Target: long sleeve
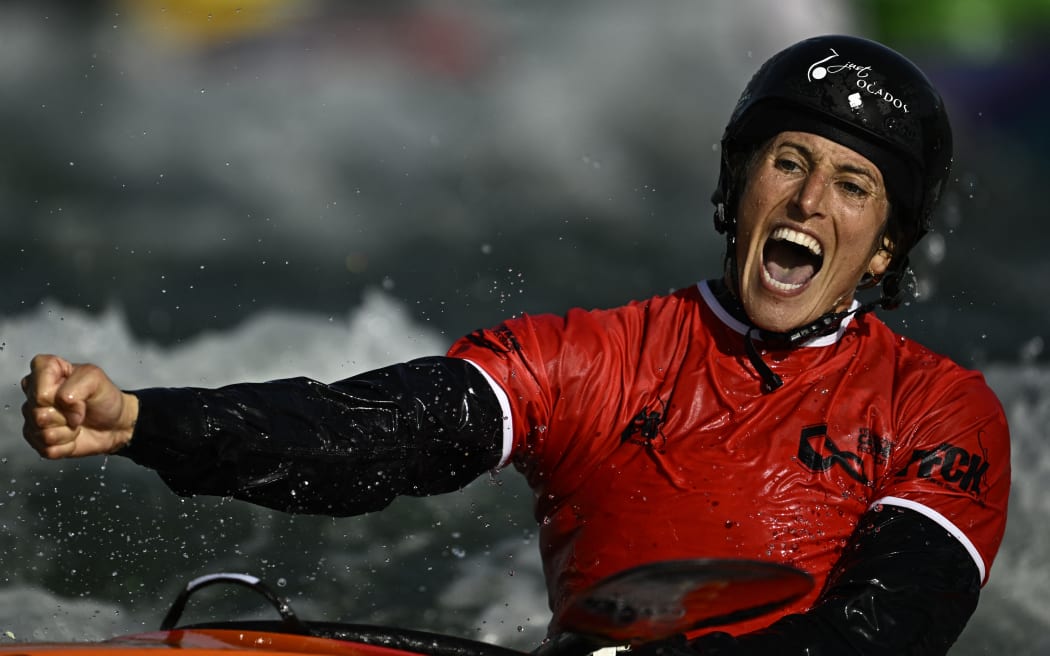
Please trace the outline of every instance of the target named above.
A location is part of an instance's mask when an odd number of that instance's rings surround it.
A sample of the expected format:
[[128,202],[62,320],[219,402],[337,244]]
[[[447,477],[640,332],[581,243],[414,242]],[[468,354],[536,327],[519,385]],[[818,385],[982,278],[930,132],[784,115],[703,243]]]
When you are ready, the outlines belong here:
[[939,656],[947,653],[977,606],[980,585],[977,566],[958,540],[933,521],[912,510],[889,506],[867,513],[817,602],[809,611],[783,617],[765,629],[735,637],[721,632],[705,635],[687,643],[683,638],[642,646],[637,656],[755,656],[775,653],[787,656],[825,656],[845,654],[899,656]]
[[284,511],[345,516],[381,509],[399,495],[421,496],[456,490],[497,464],[501,453],[501,409],[489,385],[471,364],[455,358],[433,357],[388,367],[329,384],[303,378],[233,385],[216,389],[186,388],[157,388],[133,391],[140,399],[140,413],[132,440],[119,454],[155,470],[176,493],[230,496]]

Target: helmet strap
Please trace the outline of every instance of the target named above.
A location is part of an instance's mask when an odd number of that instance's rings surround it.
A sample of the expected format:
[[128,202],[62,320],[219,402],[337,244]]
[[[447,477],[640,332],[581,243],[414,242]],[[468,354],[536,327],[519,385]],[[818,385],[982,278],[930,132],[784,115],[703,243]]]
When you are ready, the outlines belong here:
[[771,393],[783,385],[783,379],[774,372],[762,358],[755,343],[756,336],[775,347],[794,348],[811,339],[835,332],[847,317],[854,315],[858,317],[882,306],[883,297],[878,300],[861,305],[854,309],[838,312],[829,312],[809,323],[786,332],[779,332],[764,330],[751,324],[745,336],[745,351],[750,362],[762,380],[762,392]]
[[[774,372],[763,359],[755,342],[759,339],[773,348],[795,348],[812,339],[831,334],[838,330],[844,320],[851,316],[859,317],[880,308],[891,309],[898,306],[902,295],[897,286],[886,287],[886,283],[891,283],[890,277],[899,278],[899,272],[887,272],[883,282],[883,291],[879,298],[848,310],[825,313],[813,321],[785,332],[780,332],[763,329],[756,326],[744,310],[731,280],[724,280],[722,289],[716,290],[716,294],[727,309],[748,326],[745,335],[745,352],[751,365],[762,380],[762,392],[771,393],[783,385],[783,379]],[[896,292],[892,296],[887,293],[890,289]]]

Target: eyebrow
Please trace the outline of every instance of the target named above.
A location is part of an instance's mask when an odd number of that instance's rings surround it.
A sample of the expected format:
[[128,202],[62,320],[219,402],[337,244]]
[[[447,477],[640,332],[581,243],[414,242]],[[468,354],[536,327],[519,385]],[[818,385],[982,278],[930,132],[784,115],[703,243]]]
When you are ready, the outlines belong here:
[[[874,183],[878,184],[878,177],[874,175],[870,168],[865,166],[846,163],[848,164],[837,164],[836,169],[868,177]],[[791,140],[786,140],[775,145],[782,147],[787,146],[798,150],[811,160],[813,160],[814,156],[811,149],[804,145]]]

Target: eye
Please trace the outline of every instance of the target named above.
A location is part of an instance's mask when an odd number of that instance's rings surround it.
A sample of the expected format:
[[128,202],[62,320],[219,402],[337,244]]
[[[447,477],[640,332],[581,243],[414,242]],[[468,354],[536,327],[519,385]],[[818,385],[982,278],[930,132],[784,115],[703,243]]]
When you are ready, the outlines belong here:
[[788,173],[800,172],[802,169],[802,165],[797,161],[791,158],[782,156],[774,158],[773,165],[775,169]]
[[839,183],[840,188],[849,196],[860,199],[868,197],[870,194],[869,190],[865,187],[855,182],[848,180],[844,180]]

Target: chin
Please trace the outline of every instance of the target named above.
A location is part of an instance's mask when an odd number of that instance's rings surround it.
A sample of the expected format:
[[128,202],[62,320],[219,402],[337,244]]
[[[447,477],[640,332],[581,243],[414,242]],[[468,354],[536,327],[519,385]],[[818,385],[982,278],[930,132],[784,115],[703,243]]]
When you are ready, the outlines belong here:
[[801,320],[796,321],[794,320],[767,321],[757,320],[752,319],[755,326],[762,330],[774,333],[786,333],[808,322]]
[[782,295],[763,290],[763,293],[751,296],[752,302],[744,301],[745,311],[752,323],[760,329],[771,332],[784,333],[804,325],[820,317],[819,313],[814,315],[805,304],[805,300],[797,296],[786,298]]
[[797,320],[776,312],[756,312],[750,309],[745,306],[745,311],[754,326],[762,330],[773,332],[787,332],[805,322],[801,319]]

